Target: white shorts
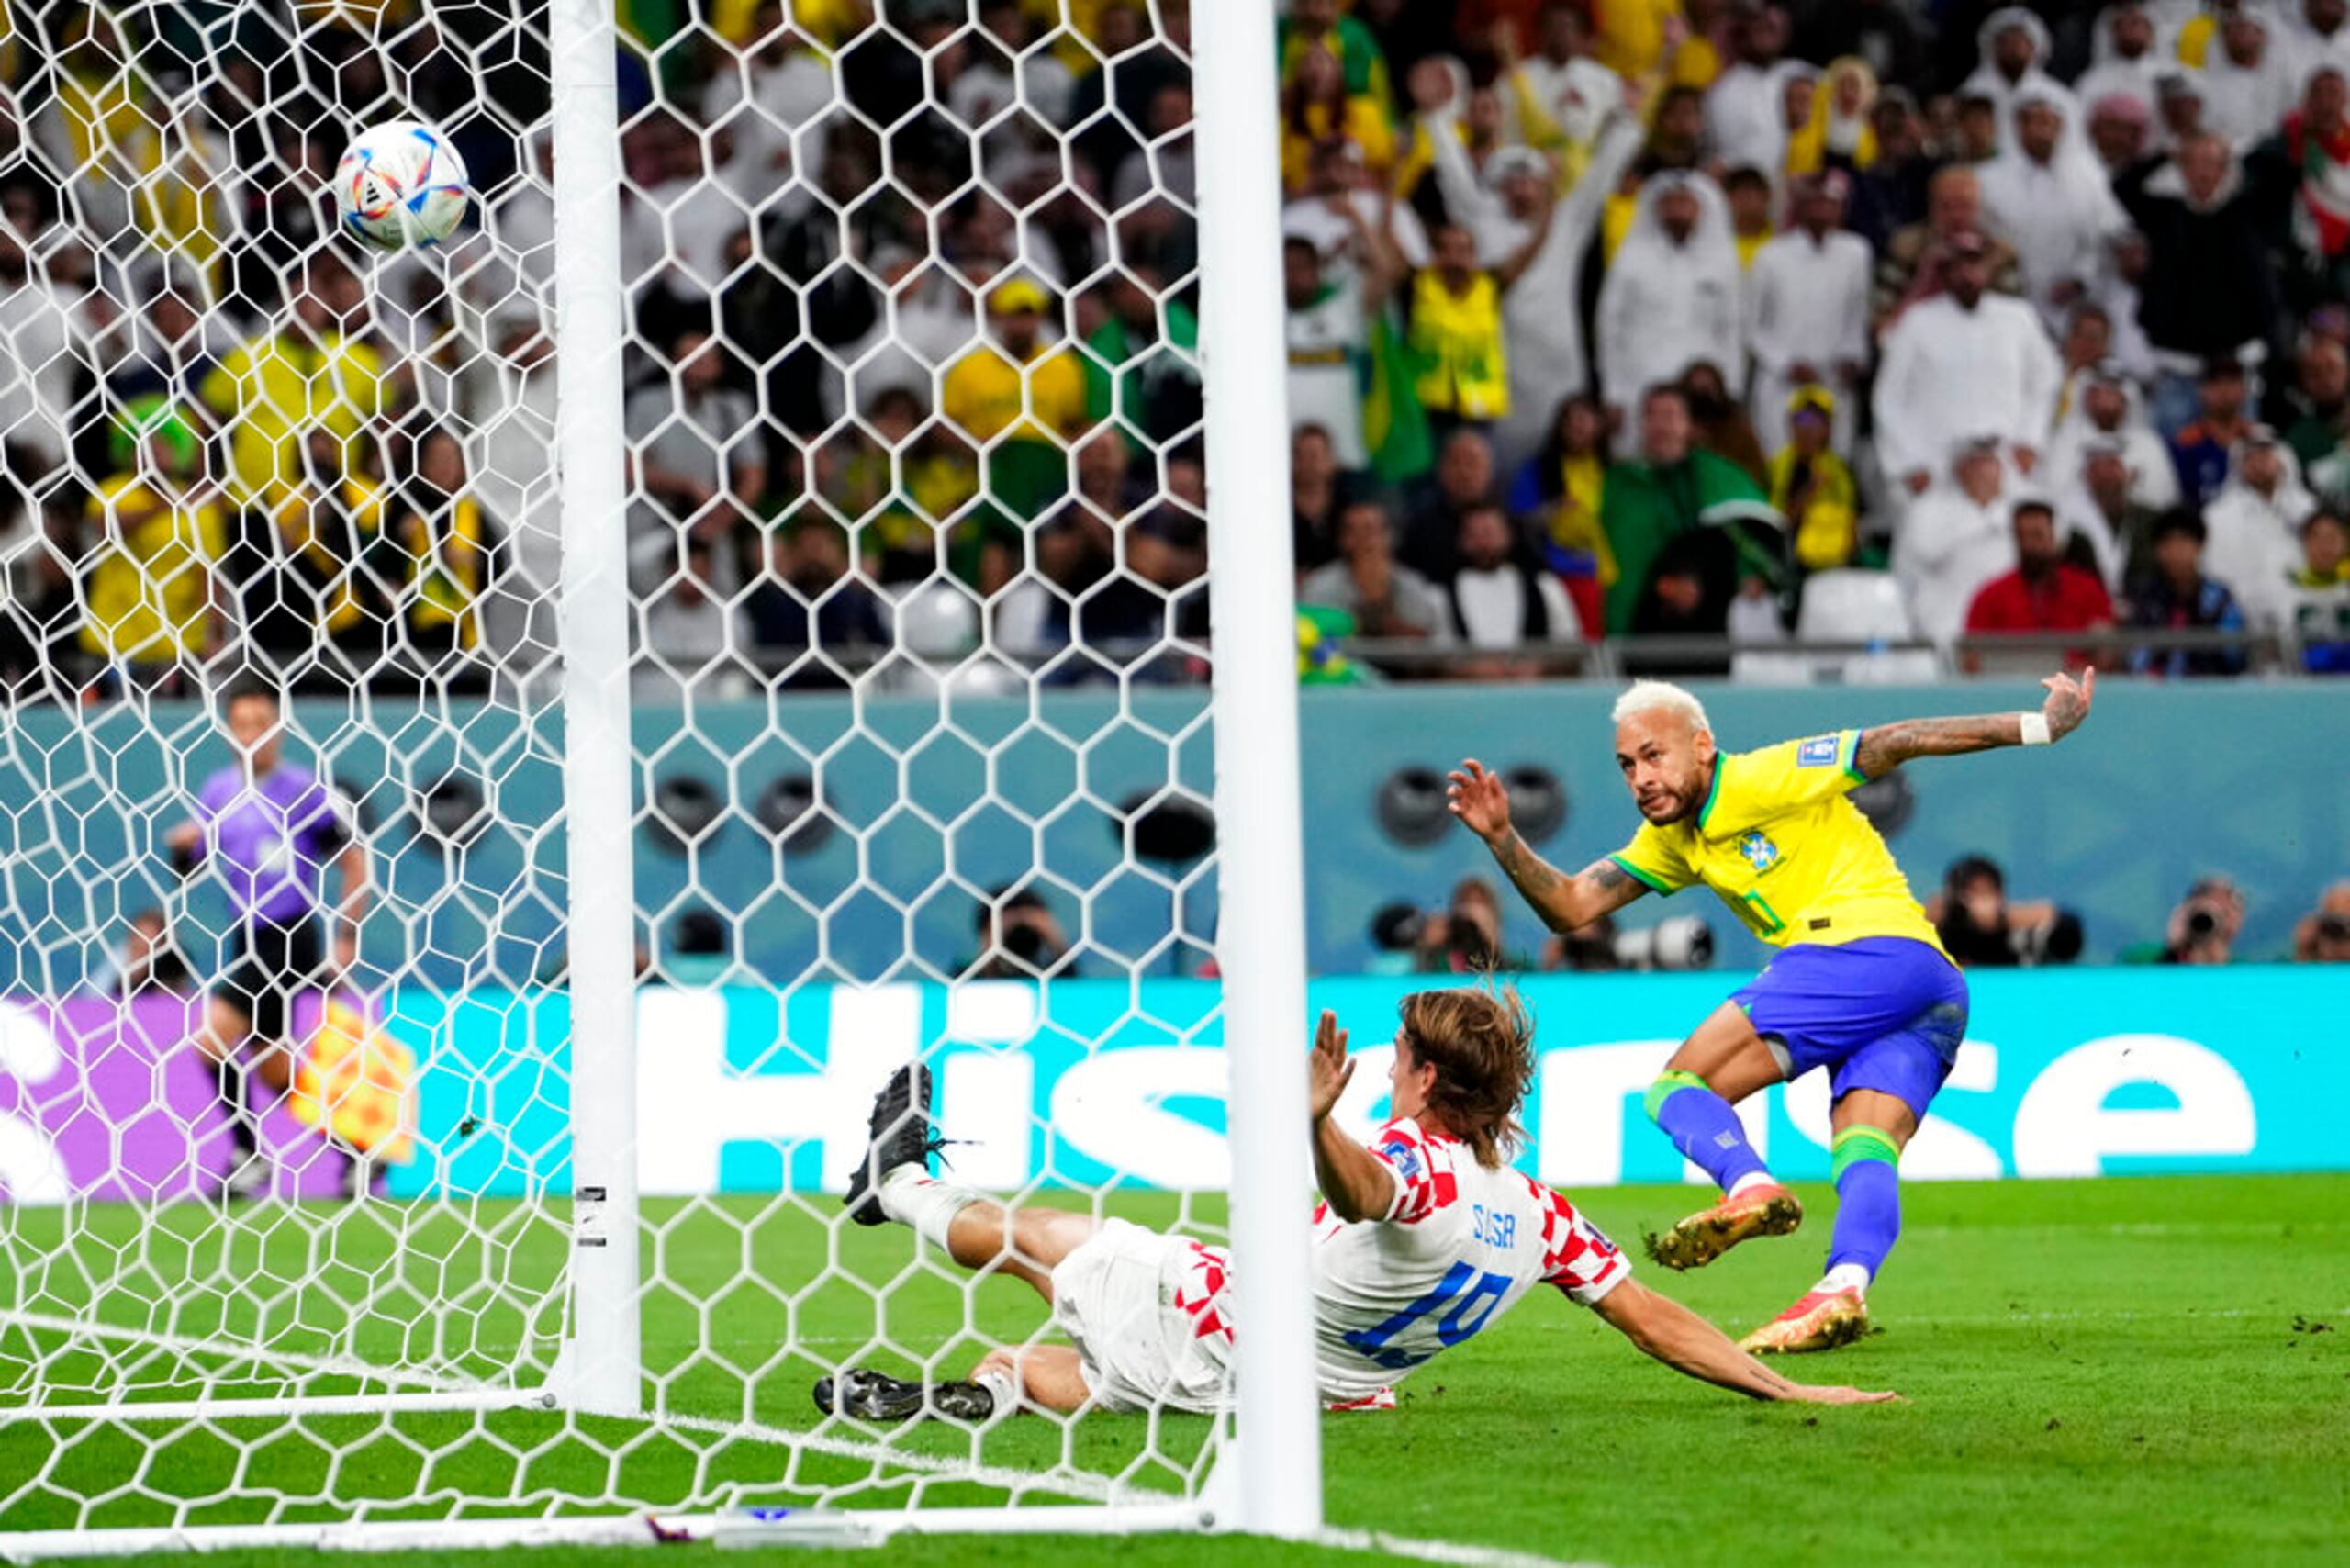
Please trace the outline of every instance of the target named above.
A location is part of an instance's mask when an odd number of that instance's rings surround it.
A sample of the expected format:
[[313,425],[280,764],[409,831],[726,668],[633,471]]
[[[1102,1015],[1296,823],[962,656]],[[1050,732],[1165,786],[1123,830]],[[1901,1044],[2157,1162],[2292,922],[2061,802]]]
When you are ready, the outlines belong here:
[[1228,1294],[1224,1253],[1185,1237],[1159,1233],[1112,1217],[1051,1271],[1055,1319],[1075,1344],[1094,1404],[1113,1412],[1169,1408],[1210,1415],[1231,1407]]

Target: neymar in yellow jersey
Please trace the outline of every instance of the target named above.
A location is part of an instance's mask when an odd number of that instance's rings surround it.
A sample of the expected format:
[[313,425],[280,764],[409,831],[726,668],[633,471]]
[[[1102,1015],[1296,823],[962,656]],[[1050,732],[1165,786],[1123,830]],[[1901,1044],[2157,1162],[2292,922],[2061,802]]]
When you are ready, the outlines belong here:
[[1741,1343],[1753,1352],[1834,1349],[1867,1332],[1865,1293],[1899,1232],[1897,1160],[1953,1066],[1967,1023],[1968,990],[1882,839],[1847,794],[1911,759],[2062,740],[2088,716],[2095,675],[2051,677],[2040,711],[1909,721],[1793,740],[1745,753],[1720,753],[1698,699],[1666,682],[1636,682],[1615,705],[1617,761],[1644,821],[1625,848],[1571,877],[1541,859],[1514,832],[1504,785],[1472,758],[1450,775],[1449,810],[1482,837],[1519,891],[1554,931],[1573,932],[1651,890],[1666,895],[1701,884],[1713,890],[1756,935],[1780,949],[1764,971],[1703,1022],[1675,1053],[1647,1095],[1647,1111],[1677,1148],[1722,1186],[1723,1200],[1649,1240],[1651,1256],[1672,1269],[1700,1267],[1751,1237],[1792,1233],[1803,1212],[1749,1143],[1732,1105],[1765,1087],[1822,1067],[1832,1074],[1831,1160],[1839,1205],[1825,1277],[1796,1303]]

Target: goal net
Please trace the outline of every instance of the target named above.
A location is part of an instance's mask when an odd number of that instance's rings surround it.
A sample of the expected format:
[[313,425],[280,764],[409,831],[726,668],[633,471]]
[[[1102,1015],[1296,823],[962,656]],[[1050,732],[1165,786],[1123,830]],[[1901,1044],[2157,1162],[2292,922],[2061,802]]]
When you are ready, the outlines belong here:
[[[818,1407],[812,1386],[853,1365],[911,1380],[960,1378],[989,1350],[1057,1342],[1034,1293],[842,1210],[875,1092],[900,1065],[926,1063],[955,1178],[1001,1195],[1225,1240],[1303,1234],[1304,1155],[1277,1156],[1303,1008],[1295,944],[1295,800],[1257,813],[1260,895],[1240,914],[1237,805],[1210,750],[1246,687],[1270,792],[1293,777],[1285,540],[1209,651],[1202,310],[1203,263],[1188,7],[929,0],[737,0],[520,7],[297,4],[15,6],[0,34],[0,1554],[309,1537],[354,1544],[649,1538],[685,1530],[1198,1526],[1231,1483],[1211,1479],[1263,1414],[867,1419]],[[444,247],[386,254],[339,224],[330,176],[356,131],[408,119],[432,128],[470,169],[472,215]],[[1276,1089],[1225,1107],[1246,971]],[[1264,53],[1260,136],[1270,158],[1270,7],[1232,6],[1228,54]],[[1258,453],[1278,506],[1281,436],[1225,419],[1220,464]],[[1318,1496],[1310,1424],[1281,1473]],[[1288,1373],[1242,1373],[1261,1403]]]

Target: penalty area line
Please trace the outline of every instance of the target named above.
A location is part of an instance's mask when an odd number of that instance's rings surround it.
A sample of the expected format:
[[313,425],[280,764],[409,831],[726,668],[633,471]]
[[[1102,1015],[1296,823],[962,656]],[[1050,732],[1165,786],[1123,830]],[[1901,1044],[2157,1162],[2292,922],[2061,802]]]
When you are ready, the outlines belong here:
[[1306,1538],[1311,1543],[1337,1550],[1403,1558],[1464,1568],[1606,1568],[1604,1564],[1581,1561],[1571,1562],[1520,1551],[1470,1543],[1405,1538],[1379,1530],[1326,1528]]

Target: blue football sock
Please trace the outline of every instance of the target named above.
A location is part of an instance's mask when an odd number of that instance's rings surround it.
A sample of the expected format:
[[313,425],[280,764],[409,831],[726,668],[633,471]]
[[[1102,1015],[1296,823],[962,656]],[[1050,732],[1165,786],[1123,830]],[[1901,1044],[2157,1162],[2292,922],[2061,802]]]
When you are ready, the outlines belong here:
[[1831,1159],[1839,1206],[1834,1224],[1829,1264],[1831,1271],[1844,1264],[1856,1265],[1874,1279],[1895,1243],[1901,1224],[1897,1169],[1898,1151],[1890,1137],[1874,1127],[1854,1126],[1836,1134],[1831,1145]]
[[1676,1070],[1663,1073],[1650,1089],[1646,1100],[1648,1113],[1685,1158],[1706,1171],[1725,1193],[1746,1175],[1768,1175],[1766,1165],[1748,1142],[1744,1128],[1731,1106],[1695,1074]]

